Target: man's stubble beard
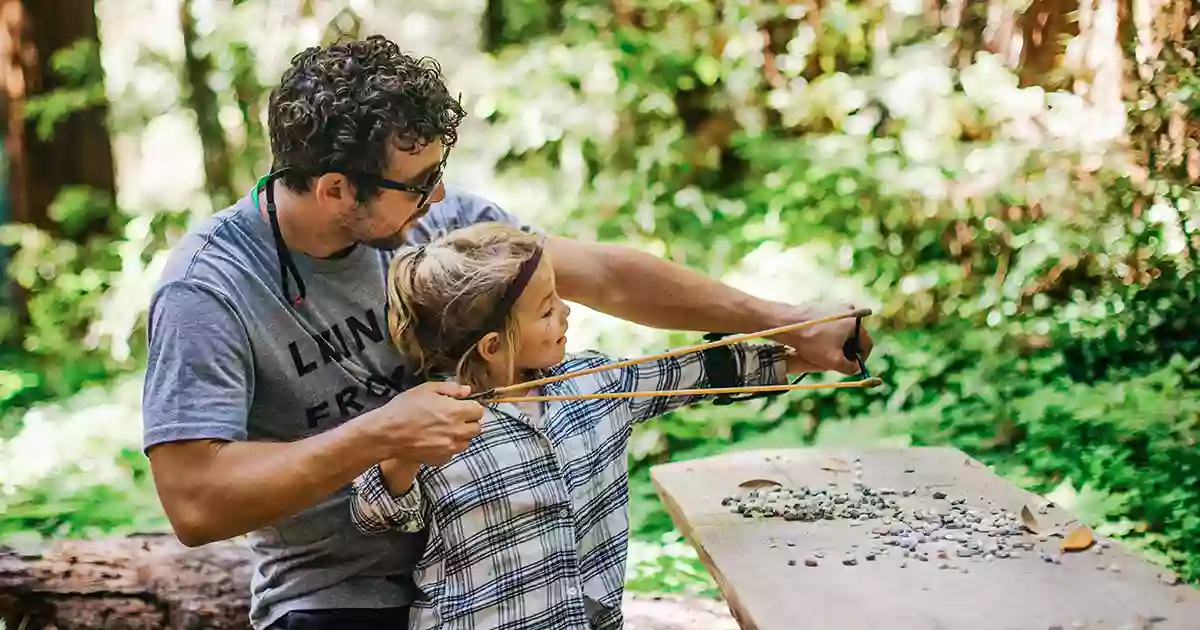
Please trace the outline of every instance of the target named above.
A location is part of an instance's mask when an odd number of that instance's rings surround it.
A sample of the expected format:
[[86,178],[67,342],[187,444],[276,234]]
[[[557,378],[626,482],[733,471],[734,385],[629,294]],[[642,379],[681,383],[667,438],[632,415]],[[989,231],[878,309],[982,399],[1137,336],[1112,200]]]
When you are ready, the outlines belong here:
[[390,236],[386,237],[360,241],[361,244],[373,249],[383,251],[388,251],[398,249],[407,243],[406,235],[407,229],[402,230]]
[[[356,242],[375,250],[386,251],[398,249],[407,243],[407,235],[411,228],[415,226],[417,222],[416,215],[395,232],[389,235],[381,237],[363,237],[355,238]],[[352,234],[362,234],[366,232],[374,215],[373,211],[364,204],[356,208],[356,216],[350,221],[357,223],[346,226],[352,229]]]

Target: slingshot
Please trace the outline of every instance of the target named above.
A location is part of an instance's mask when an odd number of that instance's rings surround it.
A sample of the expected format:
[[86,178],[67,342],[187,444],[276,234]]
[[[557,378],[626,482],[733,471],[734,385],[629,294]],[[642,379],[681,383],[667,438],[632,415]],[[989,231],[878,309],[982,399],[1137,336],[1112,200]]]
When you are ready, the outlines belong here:
[[[492,389],[472,395],[467,398],[489,404],[504,403],[666,396],[701,396],[718,395],[715,404],[725,404],[797,390],[872,388],[883,384],[880,378],[870,376],[861,355],[860,340],[862,318],[871,314],[871,310],[863,308],[846,313],[754,332],[728,336],[722,333],[710,333],[704,337],[712,340],[705,343],[614,363],[575,371]],[[699,388],[675,390],[532,396],[503,396],[504,394],[577,377],[725,346],[753,339],[775,336],[784,333],[852,317],[856,319],[855,333],[843,347],[844,357],[857,362],[860,370],[857,380],[818,384],[804,384],[800,383],[807,374],[802,374],[790,383],[779,385]],[[745,394],[733,399],[729,394]]]

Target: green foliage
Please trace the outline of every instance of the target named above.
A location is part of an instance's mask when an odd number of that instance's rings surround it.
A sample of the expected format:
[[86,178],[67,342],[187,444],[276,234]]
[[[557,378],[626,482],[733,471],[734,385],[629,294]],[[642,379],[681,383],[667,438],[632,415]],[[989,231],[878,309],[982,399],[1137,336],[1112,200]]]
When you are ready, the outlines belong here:
[[25,116],[36,122],[36,133],[40,139],[47,140],[51,137],[57,124],[76,112],[107,104],[103,81],[103,69],[100,62],[99,45],[95,41],[82,39],[67,47],[55,52],[51,58],[50,68],[64,85],[43,95],[28,99],[25,103]]
[[[0,352],[8,356],[0,381],[8,385],[0,388],[0,412],[9,406],[21,406],[33,401],[72,393],[88,381],[106,376],[115,366],[80,341],[86,335],[88,326],[98,315],[105,298],[108,277],[121,267],[110,236],[91,237],[81,243],[69,238],[59,238],[29,225],[15,224],[0,226],[0,244],[14,246],[14,254],[8,266],[8,275],[26,293],[24,326],[16,328],[13,313],[5,313],[9,325],[0,327]],[[69,237],[78,225],[112,212],[107,203],[82,188],[63,191],[48,214]]]
[[[1200,429],[1200,276],[1195,270],[1199,196],[1163,138],[1172,116],[1200,110],[1200,83],[1176,47],[1165,46],[1161,63],[1143,69],[1127,99],[1128,121],[1081,95],[1019,86],[1016,72],[1000,56],[971,50],[969,35],[930,27],[924,17],[878,3],[826,3],[816,15],[797,3],[632,0],[616,3],[509,1],[498,25],[491,14],[494,51],[470,74],[487,126],[477,144],[498,155],[499,170],[530,202],[550,207],[539,221],[559,233],[629,243],[719,276],[761,274],[778,300],[855,297],[879,314],[869,321],[879,344],[869,364],[886,386],[861,392],[813,391],[727,407],[699,406],[638,426],[631,448],[633,543],[629,574],[630,590],[714,592],[715,587],[662,509],[648,481],[651,465],[737,449],[872,444],[950,444],[980,458],[1015,483],[1048,495],[1106,534],[1119,537],[1191,580],[1200,581],[1200,464],[1195,443]],[[136,364],[138,312],[140,279],[158,263],[167,229],[180,226],[181,214],[144,218],[117,214],[117,237],[108,242],[63,243],[30,229],[6,230],[5,242],[23,245],[10,273],[32,295],[30,323],[19,331],[0,317],[5,367],[0,370],[0,412],[65,394]],[[2,495],[0,533],[73,534],[163,524],[138,453],[132,379],[115,390],[126,405],[99,434],[82,421],[104,404],[84,394],[77,410],[50,415],[73,437],[51,466],[28,460],[0,469],[0,479],[20,479]],[[229,78],[246,128],[262,117],[242,95],[261,90],[243,44],[209,38],[218,73]],[[696,333],[650,338],[625,326],[592,346],[630,354],[698,341]],[[44,404],[24,412],[21,432],[0,430],[2,453],[36,452],[45,439]],[[83,196],[63,196],[54,218],[67,230],[102,212]],[[263,148],[250,134],[240,169],[250,173]],[[40,122],[70,109],[69,99],[40,110]],[[767,264],[791,273],[752,269]]]
[[672,531],[649,541],[635,539],[631,541],[626,574],[625,588],[632,592],[661,593],[683,593],[717,598],[719,592],[713,579],[699,560],[695,550],[676,532]]
[[[985,51],[966,56],[954,31],[930,32],[921,15],[882,15],[879,5],[833,3],[814,15],[791,3],[623,2],[617,15],[579,2],[563,30],[498,52],[495,66],[506,69],[485,109],[497,142],[509,142],[503,166],[514,179],[544,181],[565,212],[557,230],[635,243],[719,275],[770,243],[804,252],[814,265],[854,279],[878,306],[872,323],[881,343],[870,363],[887,386],[867,392],[814,392],[734,407],[689,409],[639,428],[632,453],[634,530],[643,537],[669,533],[672,527],[649,486],[647,470],[653,463],[708,455],[731,448],[819,444],[839,420],[857,419],[858,440],[951,444],[994,464],[1016,482],[1039,490],[1081,488],[1095,498],[1088,518],[1143,546],[1151,556],[1199,580],[1194,456],[1196,381],[1187,376],[1200,352],[1195,246],[1189,228],[1200,202],[1181,170],[1139,172],[1119,145],[1122,122],[1075,94],[1019,87],[1015,70]],[[1133,137],[1154,150],[1159,124],[1139,126],[1147,111],[1163,122],[1176,104],[1195,100],[1194,73],[1156,65],[1152,89],[1133,104]],[[825,297],[835,291],[815,287],[805,297]],[[535,23],[538,16],[516,16],[513,23]]]
[[21,430],[13,436],[0,436],[0,543],[20,543],[42,537],[84,537],[166,529],[167,523],[154,493],[146,459],[140,450],[140,422],[141,378],[132,376],[114,379],[102,385],[86,386],[76,393],[55,402],[34,404],[23,414]]
[[[1200,503],[1200,458],[1195,447],[1200,434],[1200,391],[1197,387],[1200,358],[1189,362],[1178,357],[1162,368],[1132,379],[1087,385],[1060,379],[1056,386],[1046,382],[1032,394],[1010,394],[997,401],[982,397],[934,410],[912,413],[913,432],[916,443],[954,443],[995,465],[1003,473],[1030,480],[1030,488],[1045,493],[1069,479],[1081,490],[1084,483],[1107,496],[1108,505],[1085,516],[1109,534],[1126,537],[1164,563],[1172,564],[1191,580],[1200,577],[1200,522],[1188,507]],[[1008,375],[991,373],[986,376],[1006,380]]]

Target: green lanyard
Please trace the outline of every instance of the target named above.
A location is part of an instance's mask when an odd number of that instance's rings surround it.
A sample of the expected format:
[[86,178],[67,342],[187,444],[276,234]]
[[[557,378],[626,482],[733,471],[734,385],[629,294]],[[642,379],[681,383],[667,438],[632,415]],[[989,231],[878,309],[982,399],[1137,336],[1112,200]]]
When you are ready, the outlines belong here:
[[259,197],[260,192],[267,186],[271,176],[272,175],[268,174],[261,177],[254,186],[252,193],[252,200],[256,211],[261,212]]

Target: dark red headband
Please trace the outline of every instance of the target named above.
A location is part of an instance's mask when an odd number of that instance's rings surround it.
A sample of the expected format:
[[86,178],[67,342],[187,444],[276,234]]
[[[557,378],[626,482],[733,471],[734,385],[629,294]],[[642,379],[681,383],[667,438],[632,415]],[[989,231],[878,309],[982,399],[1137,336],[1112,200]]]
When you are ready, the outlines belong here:
[[452,356],[459,357],[464,355],[487,334],[501,330],[508,314],[524,291],[539,266],[543,251],[543,246],[540,240],[535,246],[533,254],[521,264],[516,275],[507,287],[500,301],[495,307],[491,315],[477,331],[467,336],[460,342],[460,346]]

